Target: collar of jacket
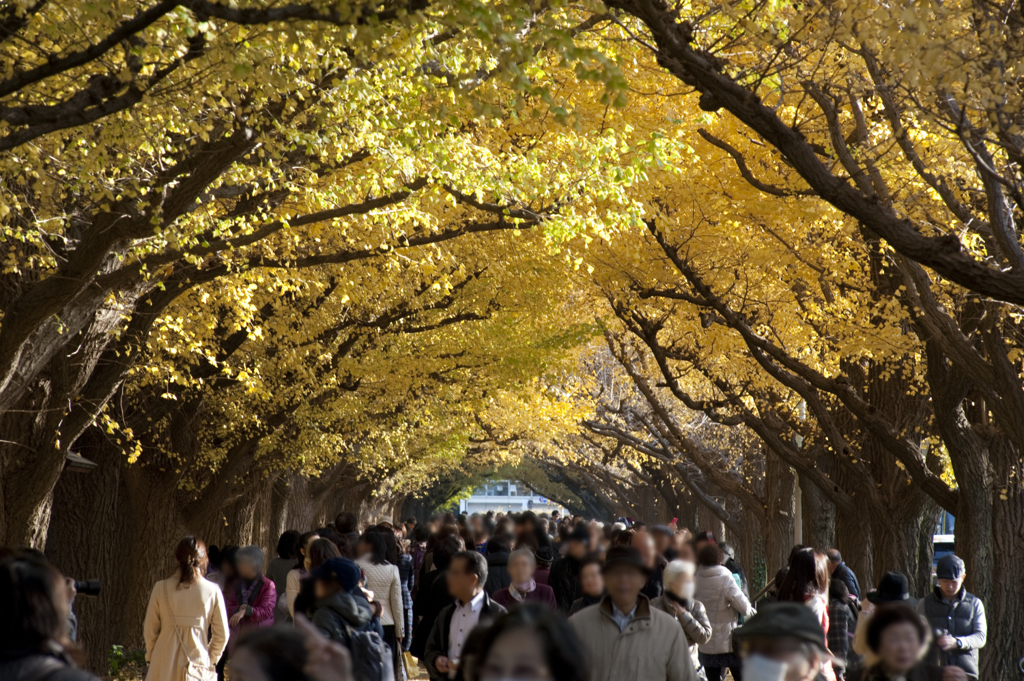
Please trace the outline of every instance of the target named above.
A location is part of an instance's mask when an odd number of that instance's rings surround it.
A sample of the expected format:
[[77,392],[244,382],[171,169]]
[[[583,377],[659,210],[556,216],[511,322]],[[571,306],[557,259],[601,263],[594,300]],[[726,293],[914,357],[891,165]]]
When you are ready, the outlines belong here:
[[[960,589],[954,597],[951,604],[956,604],[965,600],[968,594],[967,593],[964,585],[962,585]],[[935,586],[933,589],[934,594],[940,603],[947,603],[946,599],[939,586]]]
[[[440,618],[442,623],[441,634],[444,647],[447,649],[449,632],[452,619],[457,605],[457,601],[445,607],[442,611]],[[484,598],[480,613],[481,619],[490,613],[493,602],[485,590],[483,593]]]
[[[649,597],[639,593],[635,614],[633,619],[623,632],[628,631],[634,627],[634,625],[648,627],[651,625],[651,609]],[[600,610],[602,614],[614,623],[614,619],[612,613],[612,600],[610,595],[605,595],[600,602]]]

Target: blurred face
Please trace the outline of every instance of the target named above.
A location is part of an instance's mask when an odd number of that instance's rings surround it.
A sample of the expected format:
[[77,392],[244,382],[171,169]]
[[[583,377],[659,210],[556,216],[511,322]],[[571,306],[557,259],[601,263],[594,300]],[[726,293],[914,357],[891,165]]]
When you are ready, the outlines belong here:
[[657,553],[664,554],[667,549],[669,549],[672,543],[672,538],[668,535],[660,532],[654,536],[655,549]]
[[947,599],[952,600],[959,592],[963,585],[966,575],[963,575],[959,578],[954,580],[946,579],[939,579],[938,582],[939,587],[943,595]]
[[674,579],[672,583],[666,584],[666,588],[673,592],[675,595],[685,599],[689,599],[693,597],[693,577],[684,573]]
[[648,533],[644,532],[635,534],[632,540],[632,546],[639,551],[644,562],[647,567],[654,567],[657,553],[654,541]]
[[600,565],[592,563],[584,566],[580,574],[582,588],[585,594],[592,597],[598,597],[604,592],[604,580],[601,572]]
[[583,541],[575,540],[571,540],[567,542],[568,550],[568,554],[576,559],[580,560],[586,556],[587,552],[587,546]]
[[260,573],[259,569],[247,560],[241,560],[237,562],[238,574],[243,580],[253,580],[257,578]]
[[480,681],[500,681],[508,679],[515,679],[519,681],[546,681],[552,678],[551,671],[546,661],[541,640],[537,634],[526,628],[520,628],[502,634],[494,643],[480,667]]
[[918,661],[922,646],[917,629],[911,623],[897,623],[888,627],[883,631],[879,641],[878,655],[881,663],[891,673],[903,674],[912,668]]
[[520,584],[524,584],[530,581],[533,577],[535,566],[534,562],[530,557],[523,555],[516,555],[509,560],[508,565],[508,570],[513,583]]
[[746,644],[744,654],[744,664],[745,676],[750,670],[750,666],[756,667],[770,661],[781,662],[786,665],[784,681],[810,681],[818,676],[821,660],[816,656],[809,659],[806,652],[797,639],[783,638],[769,638],[753,639]]
[[683,543],[678,546],[677,557],[678,559],[696,563],[696,557],[693,549],[689,543]]
[[476,575],[467,570],[467,561],[463,558],[454,558],[447,572],[446,576],[449,593],[456,598],[466,603],[473,598],[479,590]]
[[626,604],[635,602],[637,597],[647,580],[643,572],[633,567],[624,566],[620,565],[612,568],[604,573],[605,582],[608,593],[616,603]]
[[230,662],[230,678],[234,681],[271,681],[269,676],[265,672],[262,667],[258,658],[245,646],[238,646],[231,655]]

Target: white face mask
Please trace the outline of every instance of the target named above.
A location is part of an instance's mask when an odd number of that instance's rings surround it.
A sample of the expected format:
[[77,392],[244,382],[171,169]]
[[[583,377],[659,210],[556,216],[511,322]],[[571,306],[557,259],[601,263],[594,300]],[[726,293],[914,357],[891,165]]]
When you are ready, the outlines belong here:
[[695,584],[691,582],[681,584],[680,594],[679,592],[680,597],[686,600],[692,600],[694,596],[695,588]]
[[784,681],[788,667],[786,663],[777,661],[760,655],[755,654],[747,657],[743,660],[742,673],[743,681]]

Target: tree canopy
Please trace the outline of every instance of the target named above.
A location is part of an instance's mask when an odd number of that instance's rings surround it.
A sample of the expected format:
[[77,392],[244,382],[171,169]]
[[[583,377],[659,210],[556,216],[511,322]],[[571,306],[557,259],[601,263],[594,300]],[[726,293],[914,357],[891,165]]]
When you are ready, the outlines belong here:
[[[967,560],[970,589],[985,599],[992,625],[983,676],[1007,677],[1014,644],[1024,636],[1024,579],[1016,565],[1024,554],[1024,254],[1024,139],[1021,89],[1024,19],[1019,3],[955,2],[913,4],[626,0],[585,2],[149,0],[145,2],[19,0],[0,9],[0,258],[0,526],[6,543],[42,546],[80,570],[109,570],[108,546],[82,547],[73,519],[87,516],[96,527],[165,539],[187,529],[217,540],[263,540],[286,527],[327,522],[338,510],[399,512],[413,502],[439,504],[486,475],[513,475],[582,512],[721,524],[747,558],[774,570],[788,551],[798,498],[808,542],[840,546],[868,578],[900,568],[919,592],[930,583],[931,533],[940,510],[957,517],[957,552]],[[144,588],[126,576],[115,610],[136,610]],[[75,477],[64,469],[69,451],[101,464],[91,476]],[[129,621],[107,623],[111,640],[133,636]],[[121,558],[162,570],[162,560],[137,553]],[[153,503],[169,511],[158,520],[146,515]]]

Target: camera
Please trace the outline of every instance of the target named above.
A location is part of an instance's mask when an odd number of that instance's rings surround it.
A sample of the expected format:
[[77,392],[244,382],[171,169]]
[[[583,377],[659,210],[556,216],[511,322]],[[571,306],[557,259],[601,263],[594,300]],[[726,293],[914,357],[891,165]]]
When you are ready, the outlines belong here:
[[94,597],[98,596],[100,592],[101,584],[100,580],[97,579],[93,580],[75,580],[74,583],[78,595],[82,595]]

